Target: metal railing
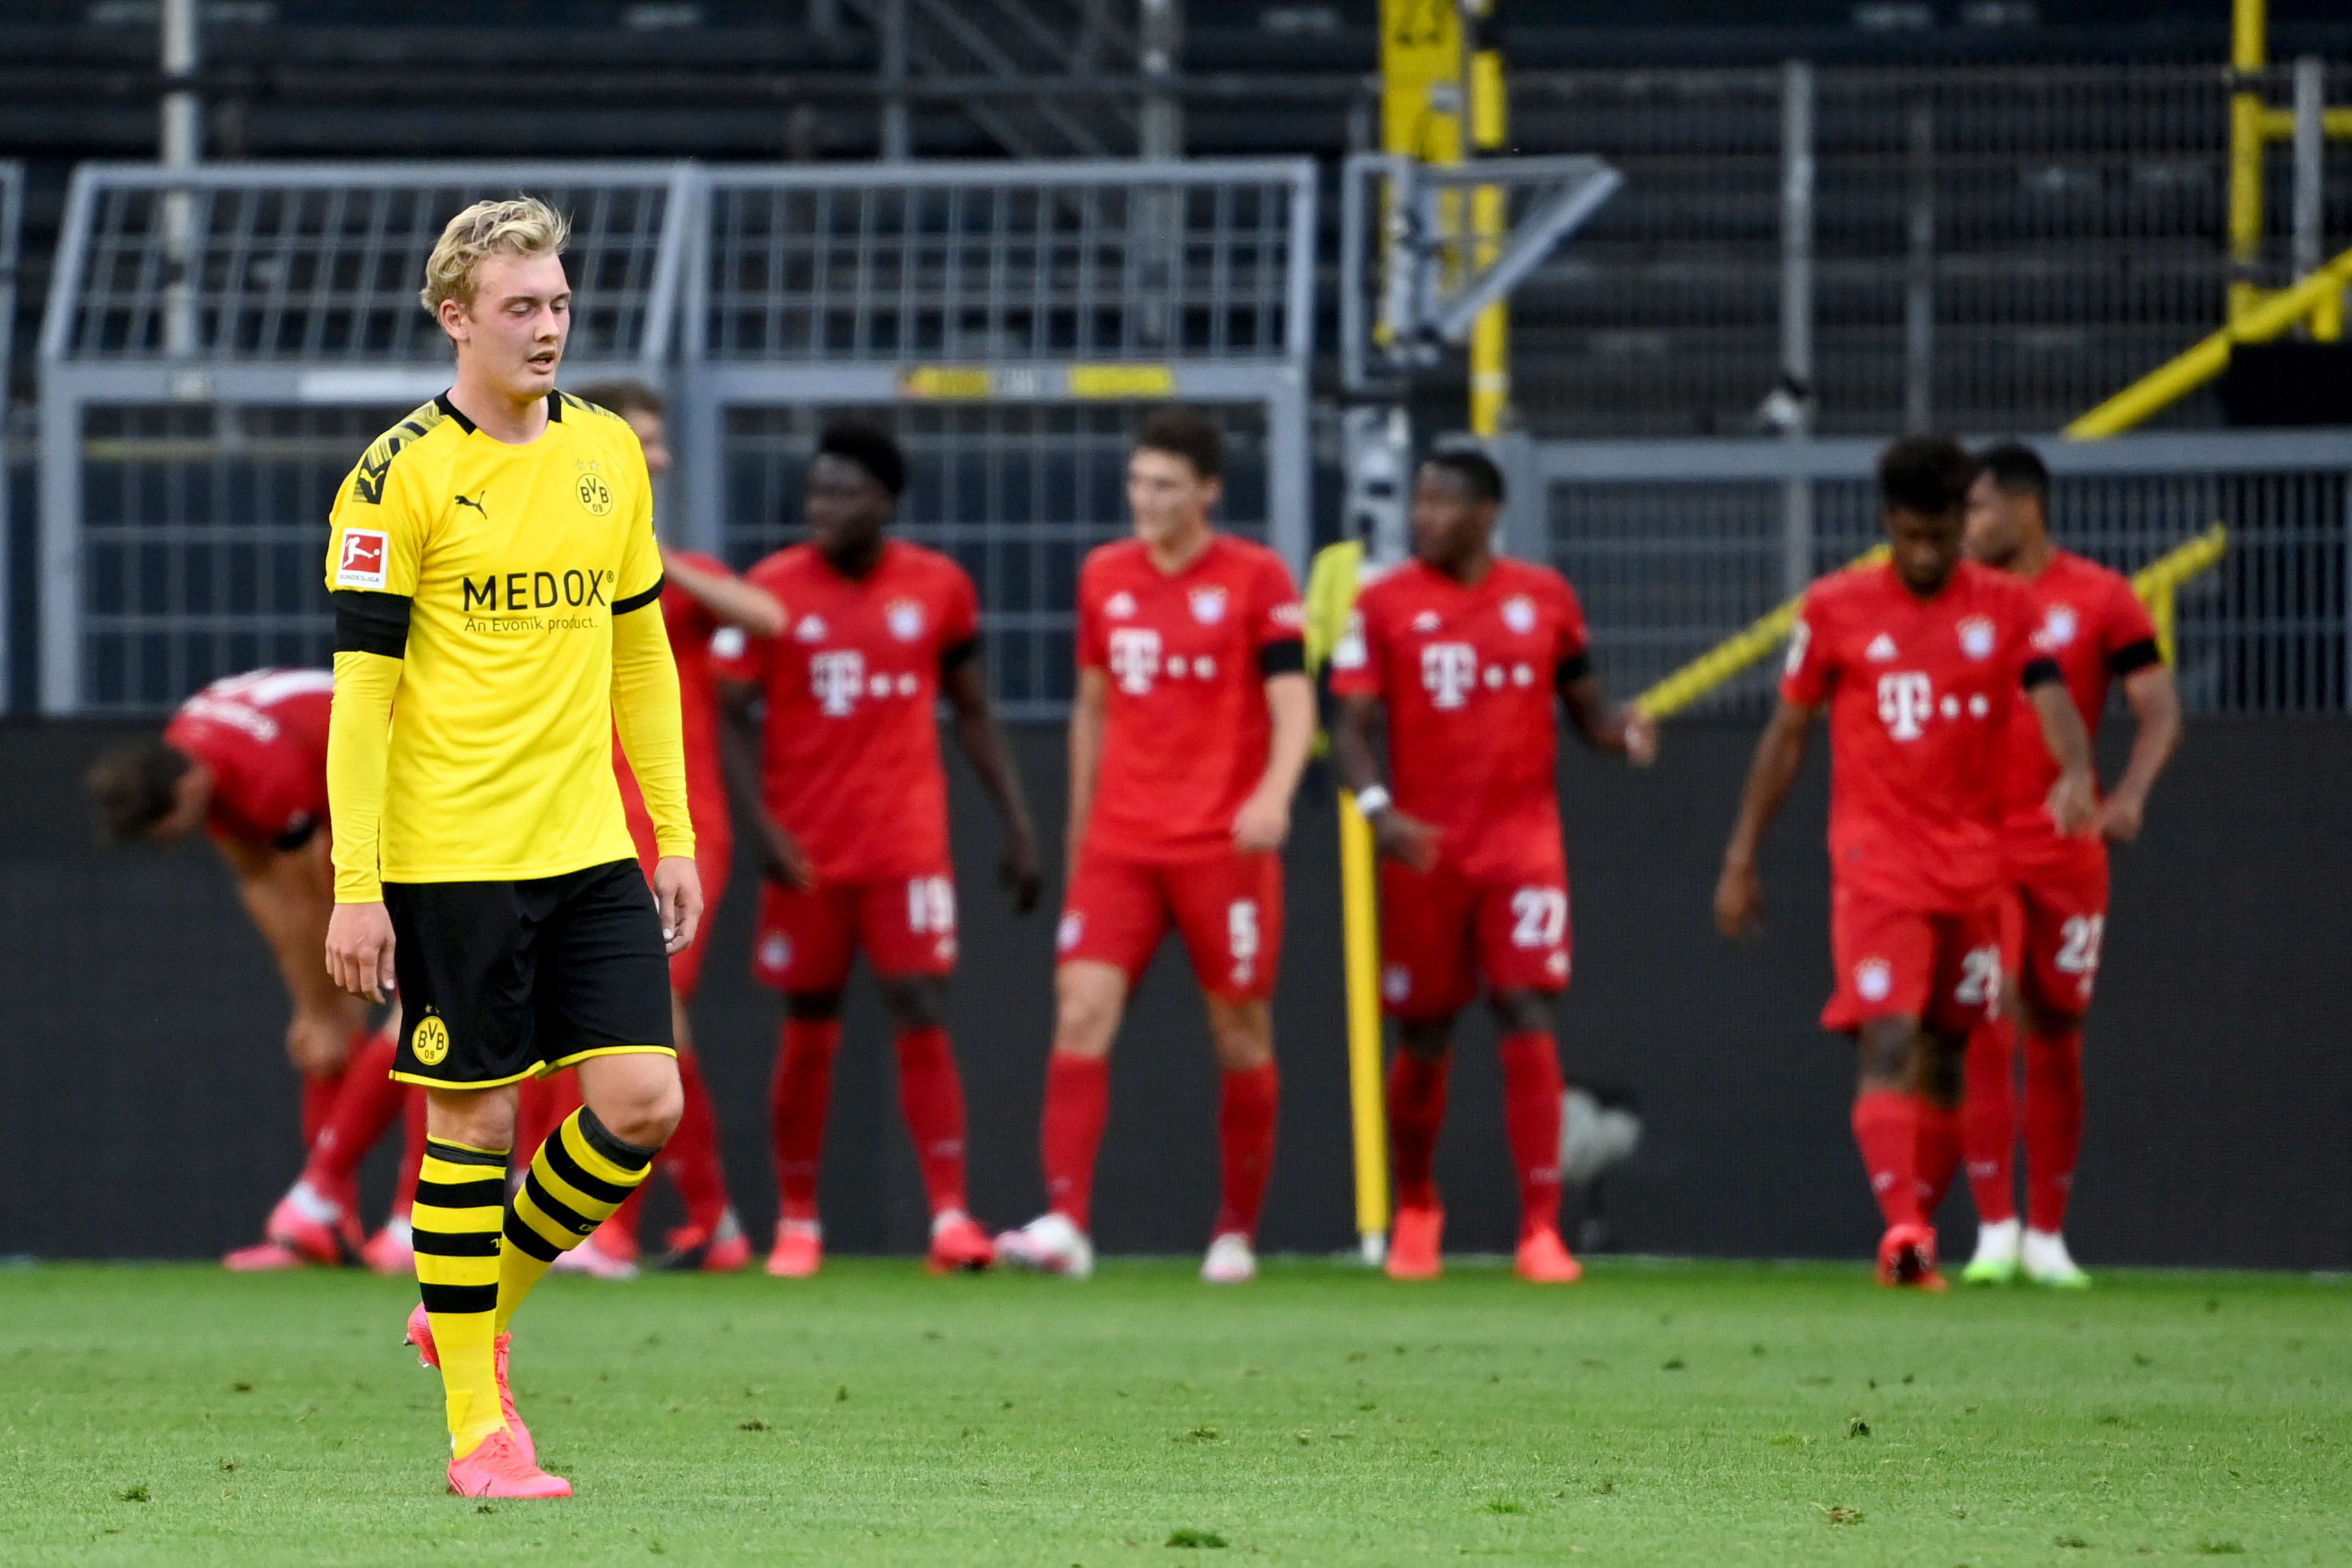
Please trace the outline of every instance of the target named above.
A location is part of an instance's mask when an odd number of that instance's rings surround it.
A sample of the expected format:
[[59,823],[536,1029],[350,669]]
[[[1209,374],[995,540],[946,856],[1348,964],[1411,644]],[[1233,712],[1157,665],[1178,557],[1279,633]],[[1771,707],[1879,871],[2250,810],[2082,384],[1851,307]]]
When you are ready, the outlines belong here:
[[[2344,713],[2352,701],[2352,432],[2333,429],[2268,433],[2180,433],[2039,446],[2053,474],[2053,528],[2062,545],[2123,571],[2134,572],[2219,521],[2229,529],[2230,551],[2219,567],[2182,587],[2178,603],[2177,662],[2185,701],[2195,711]],[[1788,578],[1782,487],[1792,480],[1811,487],[1814,531],[1806,552],[1807,576],[1836,569],[1880,538],[1872,472],[1879,444],[1860,439],[1803,442],[1530,442],[1514,464],[1542,497],[1541,532],[1517,527],[1513,541],[1532,554],[1540,550],[1574,582],[1591,619],[1599,664],[1614,689],[1639,691],[1780,603]],[[1769,707],[1773,685],[1769,667],[1726,684],[1699,710],[1756,714]]]

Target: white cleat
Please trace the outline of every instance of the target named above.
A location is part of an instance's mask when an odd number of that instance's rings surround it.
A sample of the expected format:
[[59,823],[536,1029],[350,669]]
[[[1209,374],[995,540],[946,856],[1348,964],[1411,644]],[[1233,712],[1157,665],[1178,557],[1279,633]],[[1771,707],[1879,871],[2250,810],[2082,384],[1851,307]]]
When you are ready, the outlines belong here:
[[2063,1289],[2083,1289],[2090,1287],[2092,1279],[2073,1261],[2061,1233],[2027,1229],[2024,1233],[2021,1253],[2021,1269],[2027,1279],[2034,1284]]
[[551,1266],[551,1271],[617,1281],[633,1280],[640,1275],[639,1265],[634,1260],[616,1257],[604,1250],[593,1235],[576,1247],[558,1256]]
[[1257,1262],[1250,1238],[1242,1233],[1229,1232],[1215,1237],[1208,1248],[1200,1276],[1207,1283],[1226,1285],[1246,1283],[1255,1279],[1258,1270]]
[[2003,1221],[1980,1224],[1975,1254],[1962,1272],[1963,1282],[1972,1285],[1993,1285],[2012,1283],[2019,1270],[2022,1224],[2013,1217]]
[[1065,1215],[1049,1211],[1020,1229],[1003,1232],[996,1240],[997,1258],[1024,1268],[1080,1280],[1090,1277],[1095,1258],[1089,1239]]

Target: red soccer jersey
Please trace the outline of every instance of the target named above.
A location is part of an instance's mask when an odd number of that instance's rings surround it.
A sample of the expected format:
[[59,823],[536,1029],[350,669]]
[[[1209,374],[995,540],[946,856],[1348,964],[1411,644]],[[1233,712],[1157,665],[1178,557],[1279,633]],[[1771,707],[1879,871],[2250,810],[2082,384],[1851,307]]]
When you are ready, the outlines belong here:
[[[2021,578],[2038,609],[2041,651],[2056,660],[2087,729],[2095,736],[2113,676],[2129,674],[2160,659],[2152,618],[2125,576],[2080,556],[2060,550],[2038,577]],[[2005,829],[2011,857],[2097,858],[2105,852],[2096,837],[2062,838],[2045,806],[2058,773],[2030,705],[2019,705],[2009,731]]]
[[327,670],[264,668],[214,682],[187,700],[163,731],[164,742],[206,767],[214,777],[206,826],[214,831],[261,847],[297,848],[329,820],[325,755],[334,677]]
[[1133,861],[1171,863],[1232,852],[1234,817],[1265,774],[1272,725],[1264,692],[1265,648],[1302,640],[1303,611],[1290,574],[1276,552],[1220,533],[1196,561],[1172,575],[1156,568],[1139,539],[1107,543],[1088,554],[1077,584],[1077,658],[1080,667],[1107,672],[1109,695],[1099,773],[1084,837],[1086,851]]
[[1442,830],[1441,858],[1471,879],[1492,881],[1549,873],[1565,862],[1556,779],[1558,728],[1555,691],[1564,667],[1573,669],[1586,655],[1588,634],[1580,604],[1566,579],[1548,568],[1505,559],[1472,588],[1416,560],[1373,582],[1359,595],[1354,623],[1333,652],[1331,686],[1335,694],[1377,696],[1386,704],[1397,808]]
[[971,579],[950,558],[918,545],[891,540],[875,571],[863,581],[844,577],[810,543],[793,546],[768,557],[750,571],[747,580],[774,595],[789,610],[789,629],[774,641],[749,640],[741,657],[721,661],[720,676],[761,683],[767,701],[764,787],[766,805],[808,855],[822,883],[935,874],[949,863],[946,790],[936,715],[943,658],[977,637],[977,595]]
[[1917,910],[1975,910],[1991,895],[2001,875],[2000,830],[2010,729],[2026,667],[2039,656],[2034,643],[2040,620],[2031,594],[2013,577],[1964,560],[1941,592],[1924,601],[1905,587],[1891,563],[1849,569],[1819,582],[1808,592],[1790,644],[1781,693],[1787,700],[1811,706],[1828,703],[1832,763],[1830,844],[1833,876],[1842,886]]
[[[743,634],[720,623],[698,598],[673,584],[664,587],[659,603],[678,675],[688,807],[696,832],[698,859],[724,863],[731,851],[731,828],[719,746],[714,658],[742,649]],[[654,844],[654,826],[615,731],[614,762],[631,836],[641,847]],[[677,552],[679,559],[706,572],[731,576],[722,562],[698,553]]]

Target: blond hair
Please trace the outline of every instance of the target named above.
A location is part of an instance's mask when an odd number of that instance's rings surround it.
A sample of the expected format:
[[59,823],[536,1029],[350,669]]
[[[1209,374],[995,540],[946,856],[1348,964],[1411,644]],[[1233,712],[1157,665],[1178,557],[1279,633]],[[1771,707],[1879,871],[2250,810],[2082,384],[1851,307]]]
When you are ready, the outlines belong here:
[[569,219],[537,197],[522,196],[511,199],[478,201],[449,220],[427,259],[425,283],[419,295],[424,308],[436,315],[443,300],[453,300],[471,305],[479,265],[489,255],[502,253],[531,258],[562,255],[570,239]]

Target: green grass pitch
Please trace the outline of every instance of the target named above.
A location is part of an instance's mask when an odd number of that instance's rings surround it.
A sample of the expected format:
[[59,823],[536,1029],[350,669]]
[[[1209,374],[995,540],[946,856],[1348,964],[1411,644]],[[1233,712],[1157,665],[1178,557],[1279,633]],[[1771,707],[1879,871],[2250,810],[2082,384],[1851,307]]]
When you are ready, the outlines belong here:
[[2081,1297],[2015,1289],[1931,1298],[1874,1290],[1858,1268],[1601,1263],[1581,1287],[1539,1291],[1491,1267],[1457,1267],[1438,1284],[1402,1288],[1337,1262],[1276,1261],[1254,1288],[1212,1289],[1177,1262],[1111,1262],[1094,1281],[925,1278],[908,1262],[842,1259],[805,1285],[747,1277],[549,1281],[518,1321],[517,1392],[547,1461],[580,1490],[571,1502],[480,1504],[443,1495],[439,1382],[395,1343],[414,1288],[347,1273],[233,1278],[211,1268],[47,1266],[0,1271],[0,1558],[12,1564],[733,1563],[1114,1565],[1237,1561],[1290,1563],[2060,1563],[2189,1560],[2317,1563],[2352,1560],[2352,1286],[2292,1277],[2108,1275]]

